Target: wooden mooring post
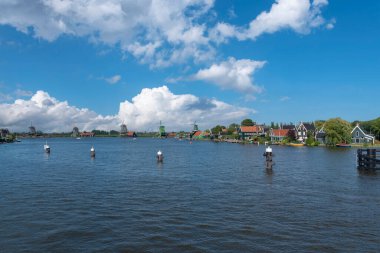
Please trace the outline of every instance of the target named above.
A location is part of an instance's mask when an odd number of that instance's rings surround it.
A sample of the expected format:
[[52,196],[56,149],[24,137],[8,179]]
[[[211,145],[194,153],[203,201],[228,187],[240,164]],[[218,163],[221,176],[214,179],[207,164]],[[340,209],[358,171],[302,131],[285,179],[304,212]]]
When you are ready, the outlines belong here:
[[380,170],[380,150],[372,149],[358,149],[357,152],[357,168],[360,169],[376,170]]
[[266,157],[266,169],[271,171],[274,163],[273,162],[273,158],[272,160],[273,156],[272,149],[269,145],[266,149],[264,154],[262,155]]

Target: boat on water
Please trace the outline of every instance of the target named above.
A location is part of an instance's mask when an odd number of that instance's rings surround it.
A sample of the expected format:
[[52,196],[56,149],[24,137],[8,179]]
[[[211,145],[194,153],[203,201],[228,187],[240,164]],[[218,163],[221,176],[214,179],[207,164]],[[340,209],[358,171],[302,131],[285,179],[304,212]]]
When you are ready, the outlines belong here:
[[47,143],[47,141],[45,145],[44,143],[44,149],[46,153],[50,153],[50,147]]
[[337,146],[336,147],[350,148],[351,146],[351,144],[343,143],[339,143],[335,145]]
[[289,143],[289,146],[297,147],[304,146],[304,144],[302,143]]

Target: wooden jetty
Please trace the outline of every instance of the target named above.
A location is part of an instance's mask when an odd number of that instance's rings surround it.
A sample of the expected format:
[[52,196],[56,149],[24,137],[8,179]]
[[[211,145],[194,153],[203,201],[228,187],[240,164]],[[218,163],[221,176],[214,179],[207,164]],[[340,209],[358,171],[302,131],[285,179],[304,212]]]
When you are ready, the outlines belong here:
[[380,170],[380,150],[374,149],[358,149],[357,152],[357,165],[358,169],[378,170]]

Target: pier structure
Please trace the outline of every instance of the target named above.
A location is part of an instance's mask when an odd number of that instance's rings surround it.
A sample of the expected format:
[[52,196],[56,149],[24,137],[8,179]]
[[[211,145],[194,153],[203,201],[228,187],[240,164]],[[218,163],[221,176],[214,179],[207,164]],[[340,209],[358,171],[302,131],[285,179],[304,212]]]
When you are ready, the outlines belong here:
[[358,169],[375,170],[380,170],[380,150],[374,149],[358,149],[357,152],[357,167]]

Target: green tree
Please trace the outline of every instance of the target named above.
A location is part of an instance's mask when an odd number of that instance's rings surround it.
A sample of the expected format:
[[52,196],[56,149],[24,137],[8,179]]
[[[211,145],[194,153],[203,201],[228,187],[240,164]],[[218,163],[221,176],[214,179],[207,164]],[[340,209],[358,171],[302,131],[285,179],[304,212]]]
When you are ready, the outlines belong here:
[[318,130],[322,128],[325,123],[325,121],[323,120],[316,120],[314,123],[314,124],[316,128],[317,130],[318,128]]
[[[368,121],[360,122],[360,127],[365,131],[368,133],[372,134],[377,138],[375,139],[380,140],[380,117],[373,120]],[[356,125],[356,122],[353,123],[355,123],[354,126]]]
[[307,134],[306,145],[309,146],[313,146],[315,143],[315,138],[311,132],[308,132]]
[[220,125],[218,125],[213,128],[211,130],[212,133],[217,135],[217,134],[221,133],[224,128],[225,130],[225,127]]
[[101,135],[109,135],[109,132],[102,130],[92,130],[91,132],[95,134],[96,135],[100,136]]
[[233,123],[229,125],[228,130],[229,134],[231,134],[237,130],[240,126],[238,124],[234,123]]
[[109,134],[112,135],[118,135],[121,133],[115,130],[111,130]]
[[294,129],[290,129],[287,134],[287,137],[286,138],[288,142],[292,142],[296,140],[296,131]]
[[254,126],[255,124],[256,123],[251,120],[253,119],[247,119],[249,118],[245,119],[241,122],[241,126]]
[[327,145],[331,146],[335,146],[338,143],[351,143],[351,132],[352,128],[349,122],[346,121],[340,118],[334,118],[326,121],[325,125],[326,139]]

